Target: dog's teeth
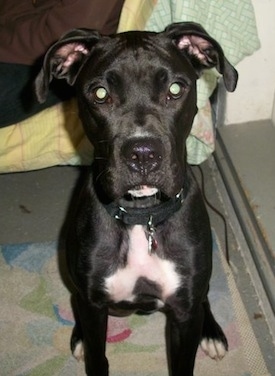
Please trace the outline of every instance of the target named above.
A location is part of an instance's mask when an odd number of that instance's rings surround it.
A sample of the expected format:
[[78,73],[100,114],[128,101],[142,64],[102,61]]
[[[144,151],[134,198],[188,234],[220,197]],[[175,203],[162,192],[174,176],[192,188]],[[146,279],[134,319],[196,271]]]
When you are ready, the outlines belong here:
[[146,197],[154,195],[158,192],[158,189],[154,187],[150,187],[145,185],[146,186],[141,186],[140,188],[136,189],[132,189],[127,192],[130,194],[134,197]]

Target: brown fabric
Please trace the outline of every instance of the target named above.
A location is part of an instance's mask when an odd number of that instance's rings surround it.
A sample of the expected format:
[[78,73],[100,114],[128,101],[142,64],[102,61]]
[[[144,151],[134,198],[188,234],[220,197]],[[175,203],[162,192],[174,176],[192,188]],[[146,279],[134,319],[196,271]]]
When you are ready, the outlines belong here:
[[37,58],[44,54],[47,48],[68,30],[79,27],[84,27],[98,30],[105,35],[114,33],[116,30],[124,0],[19,0],[0,0],[0,62],[17,63],[30,65],[34,63]]

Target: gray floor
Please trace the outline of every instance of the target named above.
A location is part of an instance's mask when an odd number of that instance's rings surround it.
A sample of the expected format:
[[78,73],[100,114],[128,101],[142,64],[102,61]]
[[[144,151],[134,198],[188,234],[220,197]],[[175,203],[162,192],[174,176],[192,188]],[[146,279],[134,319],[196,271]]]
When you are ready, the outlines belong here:
[[68,204],[79,173],[76,167],[56,167],[36,171],[10,174],[4,174],[0,175],[0,185],[1,189],[0,202],[0,244],[10,244],[30,242],[40,242],[52,240],[56,240],[65,217]]
[[[0,199],[0,244],[49,241],[58,239],[59,234],[78,175],[78,169],[71,167],[56,167],[43,170],[31,172],[0,175],[1,194]],[[232,214],[230,220],[229,233],[230,255],[235,275],[254,330],[264,354],[271,375],[275,375],[275,353],[267,315],[263,309],[259,295],[251,278],[252,274],[247,271],[246,261],[239,250],[239,242],[236,238],[235,221]],[[205,191],[210,202],[226,215],[230,215],[229,204],[224,198],[222,183],[215,163],[212,159],[203,165],[203,169],[205,177]],[[219,217],[210,210],[211,221],[221,241],[224,242],[224,230],[223,223]],[[201,182],[199,171],[195,168],[199,182]]]

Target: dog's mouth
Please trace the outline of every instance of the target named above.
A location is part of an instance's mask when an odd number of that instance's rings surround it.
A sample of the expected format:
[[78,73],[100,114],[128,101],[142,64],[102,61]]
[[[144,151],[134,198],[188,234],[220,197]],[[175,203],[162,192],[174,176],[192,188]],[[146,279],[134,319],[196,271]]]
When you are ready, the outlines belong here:
[[127,190],[126,194],[119,200],[119,204],[126,207],[135,208],[149,208],[157,205],[161,203],[165,202],[170,199],[158,188],[154,186],[145,185],[136,186],[131,188]]
[[150,197],[156,195],[159,191],[159,189],[155,187],[144,185],[140,185],[142,186],[135,187],[131,189],[129,189],[127,193],[134,198]]

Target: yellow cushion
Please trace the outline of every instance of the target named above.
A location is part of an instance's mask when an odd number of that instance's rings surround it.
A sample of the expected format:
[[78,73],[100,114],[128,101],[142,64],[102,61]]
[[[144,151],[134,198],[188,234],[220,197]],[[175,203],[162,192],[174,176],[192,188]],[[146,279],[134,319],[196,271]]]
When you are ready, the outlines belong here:
[[[78,117],[77,105],[75,100],[71,100],[67,102],[58,104],[39,113],[19,123],[0,129],[0,172],[9,172],[33,170],[52,166],[65,164],[70,165],[88,164],[91,162],[93,153],[92,147],[85,135],[80,121]],[[126,0],[123,7],[119,25],[119,32],[136,29],[143,30],[147,20],[151,14],[156,1],[152,0]]]

